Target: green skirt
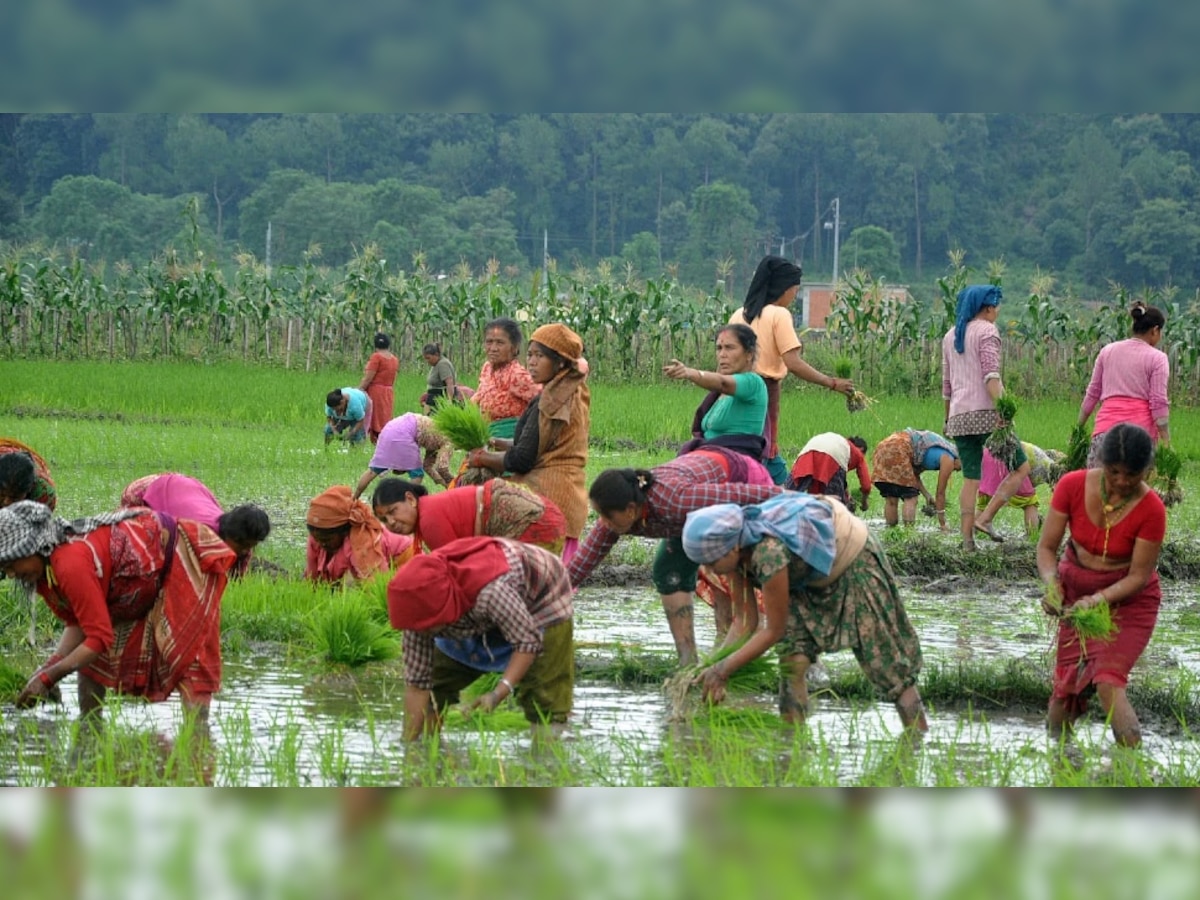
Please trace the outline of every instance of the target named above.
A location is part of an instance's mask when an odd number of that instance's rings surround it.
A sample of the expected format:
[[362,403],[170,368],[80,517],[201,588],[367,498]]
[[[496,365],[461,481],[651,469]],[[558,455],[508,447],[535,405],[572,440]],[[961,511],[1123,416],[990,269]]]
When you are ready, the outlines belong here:
[[490,437],[512,440],[515,434],[515,426],[518,420],[516,416],[493,421],[489,423],[489,433]]

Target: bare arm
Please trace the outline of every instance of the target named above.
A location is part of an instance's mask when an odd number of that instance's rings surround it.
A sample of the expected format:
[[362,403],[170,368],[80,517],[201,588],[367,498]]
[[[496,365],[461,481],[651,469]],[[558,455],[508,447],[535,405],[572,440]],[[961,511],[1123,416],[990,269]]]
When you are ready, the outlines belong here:
[[758,630],[758,608],[753,589],[741,572],[740,567],[728,576],[732,609],[732,622],[729,630],[720,647],[734,647],[741,643]]
[[687,367],[677,360],[673,360],[662,368],[665,376],[677,380],[687,380],[707,391],[717,391],[723,394],[732,395],[736,392],[736,381],[730,376],[717,372],[700,370]]
[[786,367],[789,372],[800,379],[840,393],[851,393],[854,389],[854,384],[852,380],[825,375],[806,362],[801,355],[799,347],[783,354],[782,358]]
[[378,475],[372,469],[368,468],[359,478],[353,493],[353,499],[358,499],[369,485]]
[[491,712],[505,699],[512,693],[508,685],[514,689],[526,675],[536,658],[536,654],[528,652],[514,651],[496,688],[477,698],[468,705],[467,711],[471,711],[477,708],[481,708],[486,712]]
[[439,716],[433,706],[431,690],[406,686],[404,698],[405,714],[403,736],[405,741],[414,741],[423,736],[436,734],[440,726]]
[[[1058,551],[1064,537],[1068,520],[1066,515],[1050,506],[1044,520],[1036,552],[1036,560],[1039,576],[1046,587],[1047,599],[1052,593],[1061,604],[1062,591],[1058,571]],[[1056,616],[1061,614],[1061,609],[1057,609],[1044,598],[1041,605],[1048,614]]]
[[713,703],[719,703],[725,695],[728,678],[742,666],[761,656],[781,639],[785,632],[789,598],[789,587],[788,570],[784,568],[774,575],[762,588],[762,597],[767,620],[765,627],[757,631],[737,651],[705,670],[700,677],[705,696]]
[[84,644],[85,636],[83,629],[78,625],[69,625],[64,630],[54,655],[51,660],[35,671],[21,691],[15,702],[17,708],[25,708],[34,704],[38,699],[50,696],[56,684],[71,673],[88,666],[98,658],[99,653]]

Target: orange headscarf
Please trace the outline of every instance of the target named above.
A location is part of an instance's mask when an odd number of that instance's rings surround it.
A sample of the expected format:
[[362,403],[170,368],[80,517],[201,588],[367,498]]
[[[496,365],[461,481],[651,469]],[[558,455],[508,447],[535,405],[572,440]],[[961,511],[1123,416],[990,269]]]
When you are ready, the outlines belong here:
[[398,630],[423,631],[456,622],[475,606],[479,591],[496,578],[510,570],[509,562],[498,540],[490,537],[473,537],[454,540],[430,553],[417,556],[398,570],[388,586],[388,607],[390,623]]
[[364,501],[353,499],[350,487],[339,485],[330,488],[313,499],[310,503],[306,523],[316,528],[333,529],[350,524],[349,537],[353,570],[356,577],[362,579],[388,568],[387,558],[382,548],[383,525],[373,516],[371,509]]

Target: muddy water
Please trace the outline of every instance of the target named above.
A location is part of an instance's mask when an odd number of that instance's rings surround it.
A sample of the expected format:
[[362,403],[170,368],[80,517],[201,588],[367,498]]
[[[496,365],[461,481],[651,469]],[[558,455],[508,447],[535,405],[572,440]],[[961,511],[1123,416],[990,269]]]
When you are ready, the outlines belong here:
[[[216,784],[261,785],[335,785],[371,776],[384,781],[400,760],[403,686],[395,669],[356,675],[322,675],[301,664],[287,662],[274,650],[239,654],[226,660],[225,685],[212,710],[218,753]],[[1050,651],[1052,634],[1037,610],[1036,584],[990,586],[951,579],[903,588],[906,605],[920,636],[927,663],[1045,655]],[[670,725],[667,701],[655,686],[618,686],[584,679],[577,683],[570,744],[583,756],[607,758],[606,777],[631,785],[655,780],[661,771],[657,759]],[[991,713],[984,719],[934,708],[922,753],[974,782],[1037,785],[1050,780],[1045,758],[1042,715]],[[581,656],[674,654],[656,594],[648,588],[585,588],[576,599],[576,636]],[[824,693],[815,701],[810,723],[817,743],[835,748],[839,781],[853,783],[895,744],[901,726],[889,703],[854,708]],[[0,783],[28,783],[30,770],[53,737],[56,718],[75,716],[74,684],[64,683],[65,707],[15,715],[3,709]],[[1193,586],[1169,585],[1160,626],[1142,664],[1182,666],[1200,674],[1196,634],[1178,626],[1200,608]],[[160,705],[122,704],[113,712],[120,727],[172,736],[179,725],[179,706],[173,702]],[[487,752],[520,761],[527,755],[528,736],[520,731],[482,736],[465,729],[447,728],[446,745],[466,753],[486,742]],[[1145,736],[1146,753],[1163,765],[1200,754],[1191,742],[1158,734],[1150,727]],[[737,705],[774,714],[775,697],[768,694],[736,697]],[[714,634],[711,612],[698,609],[697,634],[701,647],[711,646]],[[23,764],[16,761],[16,722],[36,718],[39,728],[21,730]],[[1108,741],[1102,724],[1092,724],[1083,737],[1102,746]],[[855,665],[849,652],[827,658],[830,668]],[[998,749],[1004,750],[1005,771],[990,773]],[[584,770],[579,781],[591,784]]]

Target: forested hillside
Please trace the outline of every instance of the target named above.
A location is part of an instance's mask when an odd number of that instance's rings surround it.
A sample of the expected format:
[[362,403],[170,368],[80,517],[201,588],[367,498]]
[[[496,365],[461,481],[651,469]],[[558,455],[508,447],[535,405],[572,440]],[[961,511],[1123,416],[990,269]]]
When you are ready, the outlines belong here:
[[[1190,298],[1200,282],[1197,152],[1200,148],[1200,119],[1193,115],[907,114],[334,114],[7,114],[0,116],[0,236],[11,245],[45,244],[90,260],[142,260],[186,242],[229,264],[239,252],[267,259],[276,264],[296,264],[319,249],[321,264],[340,266],[370,242],[397,268],[409,268],[418,252],[435,271],[467,264],[478,272],[493,258],[505,274],[524,275],[543,264],[543,245],[559,267],[592,266],[606,259],[653,277],[665,269],[702,288],[720,277],[736,291],[764,251],[800,259],[809,280],[827,280],[832,273],[834,200],[840,209],[840,269],[863,267],[886,280],[927,286],[945,268],[948,250],[962,248],[972,266],[1003,257],[1009,285],[1022,290],[1035,269],[1050,273],[1076,297],[1101,293],[1114,281],[1132,288],[1173,286]],[[199,217],[186,215],[191,197],[198,199]]]

